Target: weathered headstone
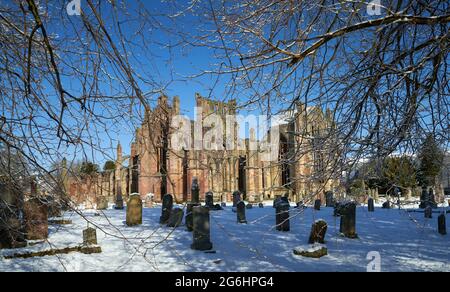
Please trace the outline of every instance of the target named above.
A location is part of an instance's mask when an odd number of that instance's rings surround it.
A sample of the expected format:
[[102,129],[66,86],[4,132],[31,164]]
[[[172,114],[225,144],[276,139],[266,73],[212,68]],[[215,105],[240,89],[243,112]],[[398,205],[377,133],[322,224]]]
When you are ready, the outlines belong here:
[[303,209],[307,206],[305,206],[303,201],[300,201],[296,203],[296,207],[294,208]]
[[211,192],[207,192],[205,195],[205,206],[208,208],[213,209],[214,207],[214,202],[213,193]]
[[432,208],[431,206],[427,206],[424,211],[424,217],[430,219],[432,218]]
[[334,197],[333,192],[329,191],[325,193],[326,201],[326,207],[334,207]]
[[422,187],[422,192],[420,198],[420,203],[419,208],[421,209],[425,209],[428,203],[429,199],[429,195],[426,187]]
[[321,200],[320,199],[316,199],[318,200],[315,200],[314,205],[314,209],[318,211],[320,211],[321,204]]
[[285,232],[290,231],[290,227],[289,210],[290,206],[287,202],[282,202],[276,205],[276,230]]
[[200,203],[200,189],[197,176],[196,178],[195,176],[192,181],[191,192],[191,202],[194,203]]
[[258,206],[260,208],[264,208],[264,204],[263,203],[259,203]]
[[368,201],[368,212],[373,212],[375,211],[374,204],[374,200],[373,198],[369,198]]
[[241,200],[241,193],[239,191],[235,191],[232,195],[233,199],[233,207],[237,207],[237,205]]
[[308,243],[310,244],[317,243],[321,243],[321,244],[325,243],[325,237],[327,229],[327,223],[323,220],[318,220],[313,223]]
[[352,202],[348,202],[340,207],[340,211],[339,212],[341,215],[340,227],[340,231],[345,237],[352,238],[357,238],[356,227],[356,203]]
[[227,206],[225,202],[223,202],[220,204],[222,208],[225,208]]
[[134,194],[130,196],[130,197],[127,204],[126,217],[126,222],[127,226],[131,226],[140,225],[142,224],[142,210],[143,206],[142,201],[139,195],[140,194]]
[[446,227],[446,218],[445,214],[442,214],[438,216],[438,231],[441,235],[445,235],[447,234]]
[[182,209],[178,208],[175,208],[171,210],[171,212],[167,225],[169,227],[175,228],[181,225],[183,220],[184,212]]
[[171,194],[167,194],[163,196],[163,198],[162,207],[160,219],[160,224],[166,224],[168,221],[170,217],[173,206],[173,197]]
[[201,205],[198,203],[188,203],[186,208],[186,212],[185,221],[186,227],[189,232],[192,232],[193,230],[193,208]]
[[83,244],[86,245],[97,245],[97,238],[96,229],[92,228],[88,228],[84,230],[83,231]]
[[341,216],[341,212],[342,206],[343,204],[339,202],[336,202],[334,207],[333,216],[336,217]]
[[385,202],[382,204],[382,209],[390,209],[391,208],[391,204],[389,200]]
[[246,205],[246,209],[252,209],[253,207],[253,205],[249,203],[249,204]]
[[0,249],[8,249],[25,247],[27,244],[25,240],[22,223],[20,219],[22,197],[20,193],[6,183],[0,182]]
[[242,224],[246,224],[247,223],[246,216],[246,207],[244,202],[242,201],[240,201],[237,205],[237,222]]
[[435,196],[434,191],[431,187],[429,191],[428,201],[428,205],[432,207],[434,209],[438,208],[437,207],[437,203],[435,199]]
[[54,196],[47,196],[45,200],[48,208],[48,216],[49,218],[56,217],[61,217],[62,215],[62,203],[57,200],[56,200]]
[[41,200],[37,198],[33,198],[25,202],[24,207],[24,219],[25,233],[26,239],[31,240],[42,240],[48,238],[48,210],[47,206]]
[[281,203],[282,199],[282,197],[277,197],[273,202],[273,208],[276,208],[279,203]]
[[117,194],[115,198],[115,202],[114,209],[119,210],[123,210],[124,208],[124,201],[122,196],[119,192],[119,194]]
[[193,242],[190,247],[195,250],[205,251],[210,250],[214,247],[213,246],[210,240],[210,222],[209,209],[205,207],[199,206],[195,206],[197,207],[193,207]]
[[108,201],[107,197],[103,196],[98,196],[100,197],[97,197],[96,209],[99,210],[104,210],[108,209]]
[[219,211],[224,209],[222,207],[221,204],[215,204],[211,210]]
[[150,193],[148,193],[145,197],[145,201],[144,203],[146,208],[153,208],[153,206],[154,194]]

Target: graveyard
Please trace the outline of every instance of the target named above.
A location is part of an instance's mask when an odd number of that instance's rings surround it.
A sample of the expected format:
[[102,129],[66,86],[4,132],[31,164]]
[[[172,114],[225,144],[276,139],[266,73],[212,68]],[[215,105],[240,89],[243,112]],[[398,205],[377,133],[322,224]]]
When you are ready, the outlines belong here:
[[[276,226],[276,212],[272,201],[265,201],[262,205],[243,209],[246,223],[238,220],[238,212],[230,202],[220,210],[209,210],[210,240],[212,246],[197,250],[193,248],[193,232],[188,231],[184,220],[173,228],[161,223],[162,205],[156,204],[151,208],[142,208],[142,222],[128,227],[127,209],[115,210],[111,204],[106,210],[89,210],[80,206],[77,210],[64,213],[62,218],[71,224],[49,224],[49,239],[24,248],[0,250],[0,271],[142,271],[151,272],[162,271],[177,272],[190,271],[197,272],[212,271],[253,272],[344,271],[365,272],[371,260],[368,253],[379,252],[381,259],[381,271],[450,271],[450,236],[438,234],[437,218],[440,212],[450,210],[446,204],[434,211],[431,218],[426,218],[415,203],[399,208],[383,209],[381,201],[374,204],[374,212],[368,212],[368,206],[363,204],[356,207],[356,238],[348,238],[339,232],[340,218],[334,215],[335,208],[323,206],[317,211],[313,205],[298,208],[292,203],[283,210],[289,210],[289,228],[284,231]],[[83,242],[83,231],[88,225],[96,231],[96,241],[102,253],[85,254],[78,252],[50,256],[4,259],[9,255],[75,246]],[[327,255],[320,258],[309,258],[294,254],[293,250],[297,248],[312,248],[315,244],[309,244],[311,225],[321,218],[328,225],[323,244],[328,250]],[[185,209],[184,205],[176,205],[172,208]],[[194,230],[196,217],[194,213]]]

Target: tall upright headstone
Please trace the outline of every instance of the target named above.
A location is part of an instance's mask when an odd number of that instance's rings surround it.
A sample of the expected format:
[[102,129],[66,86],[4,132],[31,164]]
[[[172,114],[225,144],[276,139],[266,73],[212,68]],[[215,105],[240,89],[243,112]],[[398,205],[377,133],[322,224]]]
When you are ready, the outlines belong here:
[[314,205],[314,209],[318,211],[320,211],[321,204],[321,200],[320,199],[316,199],[318,200],[315,200]]
[[281,231],[285,232],[290,231],[290,217],[289,213],[290,205],[284,201],[281,201],[281,202],[277,204],[275,209],[276,211],[276,230]]
[[232,195],[233,199],[233,207],[237,207],[237,205],[241,200],[241,193],[239,191],[235,191]]
[[162,207],[160,219],[160,224],[167,224],[171,214],[173,206],[173,197],[171,194],[167,194],[163,196],[163,198]]
[[201,205],[198,203],[188,203],[186,208],[186,212],[185,221],[186,227],[189,232],[192,232],[193,230],[193,208]]
[[214,247],[213,246],[210,239],[210,218],[209,209],[205,207],[201,206],[193,207],[193,242],[190,247],[195,250],[205,251],[210,250]]
[[170,227],[175,228],[181,225],[183,220],[184,212],[182,209],[178,208],[175,208],[171,210],[171,212],[167,225],[167,227]]
[[123,210],[124,208],[124,201],[121,193],[118,193],[115,197],[115,202],[114,209],[119,210]]
[[240,201],[237,205],[237,222],[240,223],[245,224],[247,223],[246,216],[246,207],[244,202],[242,201]]
[[191,192],[191,202],[194,203],[200,203],[200,189],[198,179],[197,177],[194,177],[192,181]]
[[375,211],[374,204],[374,200],[373,198],[369,198],[368,201],[368,212],[373,212]]
[[332,191],[328,191],[325,193],[326,201],[326,207],[334,207],[334,196]]
[[424,217],[430,219],[432,218],[432,213],[433,211],[431,206],[427,206],[424,211]]
[[48,210],[47,205],[38,198],[33,198],[25,202],[24,207],[24,222],[26,239],[31,240],[42,240],[48,238]]
[[340,213],[341,217],[340,226],[340,231],[345,237],[352,238],[357,238],[356,227],[356,203],[352,202],[348,202],[340,207]]
[[96,229],[94,228],[90,228],[90,227],[84,230],[83,231],[83,244],[87,246],[92,245],[97,245],[97,238]]
[[213,209],[215,207],[214,204],[214,200],[213,193],[211,192],[207,192],[205,195],[205,206],[208,208]]
[[325,236],[327,229],[327,223],[323,220],[318,220],[313,223],[308,243],[310,244],[319,243],[324,244],[325,242]]
[[126,222],[127,226],[131,226],[140,225],[142,224],[142,210],[143,206],[141,198],[140,198],[139,194],[135,194],[131,195],[127,204],[126,217]]
[[431,188],[430,187],[428,198],[428,205],[432,207],[430,208],[436,209],[437,207],[437,203],[435,197],[434,190]]
[[426,187],[424,187],[423,186],[422,191],[420,198],[420,203],[419,208],[424,209],[425,209],[429,200],[429,195]]

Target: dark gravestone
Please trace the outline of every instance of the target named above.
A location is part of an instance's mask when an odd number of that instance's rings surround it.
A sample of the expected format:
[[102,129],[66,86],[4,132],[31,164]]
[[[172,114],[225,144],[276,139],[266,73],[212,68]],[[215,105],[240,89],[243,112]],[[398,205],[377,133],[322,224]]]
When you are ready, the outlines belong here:
[[339,202],[336,202],[334,207],[333,216],[337,217],[340,216],[341,216],[341,211],[343,204]]
[[126,222],[127,226],[131,226],[140,225],[142,224],[142,207],[143,209],[142,201],[139,195],[138,194],[130,196],[129,200],[127,204],[126,217]]
[[48,208],[48,216],[49,218],[56,217],[61,217],[62,215],[62,204],[52,196],[47,196],[45,200]]
[[314,205],[314,209],[318,211],[320,211],[321,204],[321,200],[320,199],[316,199],[318,200],[315,200]]
[[391,208],[391,204],[390,201],[387,201],[382,204],[382,209],[390,209]]
[[221,204],[215,204],[212,209],[212,210],[219,211],[224,209],[222,207]]
[[22,229],[22,224],[20,217],[22,201],[22,197],[19,192],[15,190],[15,188],[11,187],[7,184],[0,182],[0,249],[8,249],[25,247],[26,243],[23,230]]
[[193,242],[190,247],[195,250],[205,251],[210,250],[214,247],[213,246],[210,240],[210,224],[209,209],[205,207],[199,206],[195,206],[197,207],[193,207]]
[[181,225],[183,220],[184,212],[182,209],[178,208],[175,208],[171,210],[171,212],[167,225],[168,227],[172,227],[175,228]]
[[296,203],[296,207],[294,208],[303,209],[307,207],[305,206],[303,201],[300,201]]
[[26,239],[31,240],[42,240],[48,238],[48,209],[46,205],[37,198],[34,198],[29,200],[24,203],[24,219],[25,233]]
[[430,219],[432,218],[432,208],[431,206],[427,206],[424,211],[424,217]]
[[374,210],[374,200],[371,198],[369,198],[368,201],[368,212],[374,212],[375,208]]
[[205,206],[208,208],[212,209],[214,208],[214,204],[213,193],[211,192],[207,192],[205,195]]
[[225,208],[226,207],[226,203],[224,202],[223,202],[220,204],[222,208]]
[[446,229],[446,218],[445,214],[440,214],[438,218],[438,231],[441,235],[445,235],[447,234]]
[[122,196],[120,193],[116,195],[115,200],[115,204],[114,209],[119,210],[123,210],[124,208],[124,201]]
[[310,235],[308,243],[310,244],[319,243],[324,244],[325,242],[325,237],[327,229],[327,223],[323,220],[317,220],[312,226]]
[[237,205],[241,200],[241,193],[239,191],[235,191],[232,195],[233,199],[233,207],[237,207]]
[[246,209],[252,209],[253,207],[253,205],[249,203],[249,204],[246,205]]
[[88,228],[84,230],[83,231],[83,244],[86,245],[97,245],[97,240],[96,229],[92,228]]
[[419,208],[421,209],[425,209],[427,205],[429,199],[429,195],[426,187],[424,187],[423,186],[422,191],[420,198],[420,203]]
[[334,199],[333,192],[329,191],[325,193],[326,201],[326,207],[334,207]]
[[428,201],[428,205],[432,207],[434,209],[438,208],[437,207],[437,204],[435,200],[435,197],[434,192],[432,188],[430,188],[429,192]]
[[200,189],[198,181],[198,178],[194,177],[192,181],[191,192],[191,202],[194,203],[200,203]]
[[246,216],[246,207],[244,202],[242,201],[240,201],[237,205],[237,222],[242,224],[246,224],[247,223]]
[[264,208],[264,204],[262,203],[260,203],[258,204],[259,208]]
[[352,202],[350,202],[341,206],[341,208],[339,212],[341,215],[340,227],[340,231],[345,237],[352,238],[357,238],[356,227],[356,203]]
[[167,224],[168,221],[170,217],[173,206],[173,198],[171,194],[167,194],[163,196],[162,209],[160,219],[160,224]]
[[185,222],[187,229],[189,232],[193,231],[193,208],[201,205],[198,203],[188,203],[186,209],[186,213]]
[[289,204],[285,202],[280,202],[282,203],[277,204],[276,211],[276,230],[285,232],[290,231],[290,227],[289,210],[290,206]]

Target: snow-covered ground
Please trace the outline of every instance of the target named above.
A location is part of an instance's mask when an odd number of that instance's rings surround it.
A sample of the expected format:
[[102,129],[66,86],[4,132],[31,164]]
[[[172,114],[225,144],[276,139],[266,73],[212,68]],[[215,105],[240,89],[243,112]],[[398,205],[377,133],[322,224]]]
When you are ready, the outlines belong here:
[[[376,208],[375,213],[368,213],[365,206],[357,207],[357,232],[360,239],[347,239],[339,235],[339,218],[332,217],[333,209],[323,207],[319,212],[309,208],[303,210],[291,209],[291,231],[285,233],[274,230],[275,211],[272,207],[272,202],[266,202],[266,207],[246,210],[248,224],[236,224],[236,215],[229,206],[222,211],[211,211],[211,233],[215,254],[191,250],[192,234],[182,226],[174,230],[158,224],[161,207],[144,209],[143,225],[136,227],[126,227],[125,222],[125,210],[107,210],[95,217],[96,210],[83,210],[84,219],[75,213],[67,213],[63,218],[73,220],[73,224],[64,226],[51,226],[49,242],[24,249],[0,251],[0,271],[229,271],[233,272],[244,271],[366,271],[369,261],[366,256],[373,250],[381,255],[381,271],[450,271],[450,235],[440,235],[437,231],[437,214],[433,214],[433,219],[424,219],[423,213],[409,213],[404,210]],[[99,244],[104,252],[100,254],[83,255],[78,253],[25,259],[5,260],[2,255],[31,250],[35,251],[54,247],[61,248],[82,243],[82,230],[87,227],[86,219],[96,225]],[[293,249],[307,243],[312,222],[318,219],[324,219],[328,224],[326,239],[328,255],[319,259],[304,258],[293,254]]]

